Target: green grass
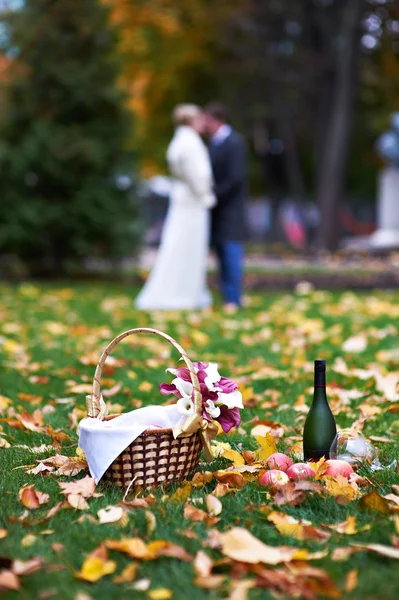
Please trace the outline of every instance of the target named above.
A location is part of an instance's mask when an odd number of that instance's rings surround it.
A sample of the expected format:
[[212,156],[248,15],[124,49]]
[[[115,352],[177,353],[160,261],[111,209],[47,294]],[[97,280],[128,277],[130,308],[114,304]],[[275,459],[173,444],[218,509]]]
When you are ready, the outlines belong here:
[[[344,428],[360,417],[359,406],[365,402],[379,406],[381,412],[364,423],[364,434],[391,437],[391,443],[378,445],[384,464],[399,456],[399,413],[391,412],[371,380],[346,377],[331,370],[335,359],[342,356],[350,367],[364,368],[377,363],[386,371],[398,369],[393,352],[398,347],[399,293],[341,294],[317,291],[305,296],[286,294],[251,295],[249,305],[237,316],[227,317],[217,308],[211,313],[158,313],[151,316],[135,312],[132,302],[136,289],[102,283],[86,285],[2,285],[0,292],[0,350],[2,362],[0,393],[14,402],[0,417],[46,407],[44,421],[72,436],[61,448],[40,455],[40,459],[56,452],[74,456],[77,444],[77,434],[70,426],[68,415],[73,409],[83,416],[85,397],[67,392],[73,381],[77,384],[92,382],[94,367],[80,361],[91,352],[98,357],[109,340],[123,330],[137,326],[152,326],[167,332],[181,342],[193,360],[218,361],[222,373],[253,389],[256,400],[242,413],[242,430],[224,438],[235,448],[254,449],[257,445],[250,433],[254,417],[276,420],[288,428],[278,447],[284,451],[287,437],[301,434],[305,414],[294,410],[293,403],[312,386],[311,364],[314,358],[326,358],[329,364],[328,380],[343,388],[361,390],[365,394],[346,405],[335,400],[337,424]],[[13,428],[3,421],[1,432],[11,444],[10,448],[0,448],[0,528],[7,528],[7,536],[0,540],[0,557],[25,560],[38,555],[45,560],[45,568],[21,579],[21,591],[5,593],[3,597],[31,599],[49,597],[68,600],[83,592],[98,600],[148,598],[148,593],[131,589],[131,584],[113,584],[113,574],[92,585],[74,577],[88,553],[106,539],[139,536],[144,540],[167,539],[183,546],[192,555],[202,548],[215,560],[223,558],[219,551],[202,547],[209,527],[183,519],[183,503],[171,503],[163,490],[156,491],[157,501],[151,509],[156,518],[156,529],[148,535],[144,510],[132,510],[126,527],[78,521],[83,512],[72,509],[62,510],[50,520],[40,522],[51,507],[61,500],[57,477],[26,475],[26,470],[37,458],[28,450],[15,445],[32,447],[51,442],[46,434]],[[334,533],[326,543],[303,541],[281,535],[256,507],[272,501],[266,490],[253,481],[238,492],[222,498],[223,510],[216,528],[223,531],[237,525],[247,528],[256,536],[271,546],[290,545],[315,551],[327,549],[327,557],[308,564],[325,569],[347,600],[396,600],[399,595],[399,571],[397,561],[369,552],[356,552],[344,562],[331,561],[332,550],[354,542],[391,544],[395,529],[392,516],[360,510],[358,500],[342,506],[333,498],[309,496],[302,505],[278,509],[316,525],[338,523],[355,514],[358,528],[369,523],[370,529],[351,536]],[[144,338],[132,339],[115,350],[115,356],[126,358],[126,365],[108,373],[107,387],[121,381],[124,389],[110,401],[129,408],[163,401],[156,388],[166,377],[163,369],[176,364],[178,356],[161,357],[159,347],[153,352]],[[193,585],[194,572],[191,564],[166,557],[140,564],[137,579],[150,578],[151,588],[166,587],[173,591],[173,598],[194,600],[226,598],[230,592],[230,577],[222,588],[208,591]],[[25,512],[17,493],[27,483],[50,495],[50,502],[32,512],[26,521],[14,521]],[[122,492],[99,485],[102,497],[89,499],[89,513],[96,519],[98,510],[122,500]],[[399,483],[398,471],[390,470],[372,474],[373,482],[381,494],[391,493],[391,485]],[[367,349],[360,354],[344,354],[342,341],[363,331],[367,337]],[[358,586],[351,592],[344,592],[346,574],[355,568],[359,574]],[[117,574],[131,561],[127,556],[110,550],[110,558],[117,561]],[[251,599],[274,597],[268,589],[256,588],[248,592]],[[203,497],[214,489],[215,481],[193,492],[193,497]],[[261,374],[265,365],[283,372],[279,378]],[[222,459],[200,467],[215,470],[231,463]],[[41,396],[37,404],[19,399],[20,393]],[[152,393],[138,390],[141,380],[154,384]],[[262,403],[278,395],[276,408],[261,408]],[[190,540],[179,532],[190,527],[199,537]],[[36,537],[29,547],[20,543],[30,533]],[[230,574],[230,566],[220,565],[215,571]],[[48,383],[38,382],[31,376],[49,376]],[[65,545],[61,553],[52,550],[54,542]],[[57,399],[71,397],[69,404],[57,403]]]

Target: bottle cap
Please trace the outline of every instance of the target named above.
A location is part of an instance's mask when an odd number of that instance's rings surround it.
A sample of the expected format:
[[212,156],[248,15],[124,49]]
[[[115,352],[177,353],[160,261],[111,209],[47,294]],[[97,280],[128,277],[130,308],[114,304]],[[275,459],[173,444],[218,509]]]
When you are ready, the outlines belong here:
[[315,369],[326,369],[326,361],[324,360],[316,360],[315,359],[314,364]]

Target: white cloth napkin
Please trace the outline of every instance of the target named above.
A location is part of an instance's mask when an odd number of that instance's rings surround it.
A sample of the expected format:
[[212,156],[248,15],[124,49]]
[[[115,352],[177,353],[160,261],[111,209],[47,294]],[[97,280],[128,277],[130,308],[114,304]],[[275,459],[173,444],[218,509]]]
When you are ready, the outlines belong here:
[[79,446],[85,452],[91,476],[95,479],[97,484],[109,466],[123,450],[147,429],[158,428],[173,428],[186,418],[177,412],[176,404],[167,406],[149,406],[134,410],[106,422],[95,418],[84,418],[79,425]]

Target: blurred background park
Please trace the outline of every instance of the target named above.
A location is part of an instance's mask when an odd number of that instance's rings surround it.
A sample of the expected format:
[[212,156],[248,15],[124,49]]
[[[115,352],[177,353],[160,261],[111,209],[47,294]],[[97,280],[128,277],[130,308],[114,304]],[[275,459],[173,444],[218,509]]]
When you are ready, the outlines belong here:
[[140,265],[138,255],[157,245],[166,210],[169,187],[165,151],[173,132],[171,111],[181,101],[202,104],[218,98],[230,107],[233,126],[243,134],[249,149],[250,191],[247,213],[250,235],[248,252],[261,256],[288,252],[303,256],[325,256],[343,247],[349,237],[365,239],[378,227],[378,176],[385,165],[376,151],[376,139],[389,128],[391,115],[399,110],[399,0],[74,0],[0,0],[0,171],[1,193],[0,230],[0,274],[42,275],[71,274],[100,263]]

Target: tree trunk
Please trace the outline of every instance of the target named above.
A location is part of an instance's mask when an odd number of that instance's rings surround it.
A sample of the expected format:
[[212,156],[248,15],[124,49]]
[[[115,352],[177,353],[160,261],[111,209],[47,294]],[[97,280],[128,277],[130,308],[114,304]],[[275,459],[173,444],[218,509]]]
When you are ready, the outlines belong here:
[[321,214],[321,223],[318,239],[319,247],[333,251],[337,249],[339,236],[339,206],[344,187],[347,159],[350,140],[350,133],[356,84],[356,74],[359,51],[360,22],[365,0],[351,0],[343,10],[340,37],[340,50],[337,54],[337,64],[335,88],[332,100],[329,118],[326,128],[326,136],[324,142],[324,149],[317,188],[317,193]]

